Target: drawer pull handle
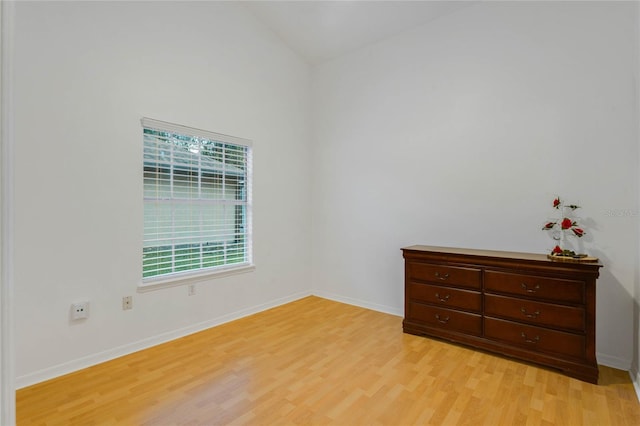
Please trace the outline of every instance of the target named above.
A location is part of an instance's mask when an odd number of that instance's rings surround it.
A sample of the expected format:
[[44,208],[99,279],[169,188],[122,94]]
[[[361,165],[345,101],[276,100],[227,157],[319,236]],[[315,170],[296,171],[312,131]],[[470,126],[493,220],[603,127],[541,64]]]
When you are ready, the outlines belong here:
[[449,300],[450,296],[449,294],[443,297],[440,296],[439,293],[436,293],[435,295],[438,300],[442,302],[447,302]]
[[521,283],[521,287],[528,293],[535,293],[540,289],[540,285],[538,284],[534,285],[536,286],[532,288],[528,288],[527,284],[525,283]]
[[540,336],[536,335],[533,339],[529,339],[525,333],[523,332],[521,332],[521,336],[524,340],[525,343],[537,344],[540,340]]
[[531,313],[527,313],[526,309],[524,307],[520,309],[522,310],[521,311],[525,317],[530,318],[536,318],[540,315],[540,311],[536,310],[535,312]]
[[435,317],[437,321],[443,324],[445,324],[449,322],[450,318],[448,315],[446,318],[441,318],[439,314],[435,314]]
[[435,272],[434,276],[440,280],[444,280],[443,281],[448,279],[450,274],[446,273],[443,275],[442,276],[439,272]]

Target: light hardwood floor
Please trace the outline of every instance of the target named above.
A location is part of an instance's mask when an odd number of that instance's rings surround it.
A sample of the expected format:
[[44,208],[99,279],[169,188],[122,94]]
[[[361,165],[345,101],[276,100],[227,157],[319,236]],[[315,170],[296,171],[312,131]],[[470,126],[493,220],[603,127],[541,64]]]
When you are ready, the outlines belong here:
[[594,385],[566,377],[555,372],[443,342],[401,333],[401,318],[315,297],[310,297],[46,382],[17,391],[17,416],[19,425],[267,425],[292,424],[387,425],[640,425],[640,407],[627,372],[601,367],[600,384]]

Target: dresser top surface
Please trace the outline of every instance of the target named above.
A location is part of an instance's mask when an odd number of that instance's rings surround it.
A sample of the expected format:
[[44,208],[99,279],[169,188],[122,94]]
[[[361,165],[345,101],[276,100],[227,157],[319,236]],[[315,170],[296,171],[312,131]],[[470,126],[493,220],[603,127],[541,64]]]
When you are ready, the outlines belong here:
[[[530,253],[503,251],[476,249],[445,247],[421,245],[415,245],[402,248],[403,252],[409,251],[451,255],[478,256],[476,257],[509,259],[518,260],[554,263],[570,263],[555,261],[548,258],[546,254]],[[603,265],[599,262],[571,263],[573,265],[588,265],[601,267]]]

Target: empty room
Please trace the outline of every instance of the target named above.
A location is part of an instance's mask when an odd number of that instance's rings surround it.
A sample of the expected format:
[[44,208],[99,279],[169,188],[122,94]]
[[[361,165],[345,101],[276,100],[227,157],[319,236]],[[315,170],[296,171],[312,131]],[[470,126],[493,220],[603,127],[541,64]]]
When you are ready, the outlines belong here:
[[640,425],[640,2],[627,1],[1,1],[1,134],[2,139],[0,425],[261,425],[284,424],[383,425]]

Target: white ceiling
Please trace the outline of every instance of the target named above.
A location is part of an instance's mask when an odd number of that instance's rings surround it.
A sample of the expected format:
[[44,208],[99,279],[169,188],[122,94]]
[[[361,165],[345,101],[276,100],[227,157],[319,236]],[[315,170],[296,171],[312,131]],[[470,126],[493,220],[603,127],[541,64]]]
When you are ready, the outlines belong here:
[[293,50],[311,64],[315,65],[375,42],[379,41],[430,21],[464,7],[471,5],[475,1],[396,1],[392,0],[382,1],[350,0],[342,1],[247,1],[243,3],[255,16],[273,31]]

